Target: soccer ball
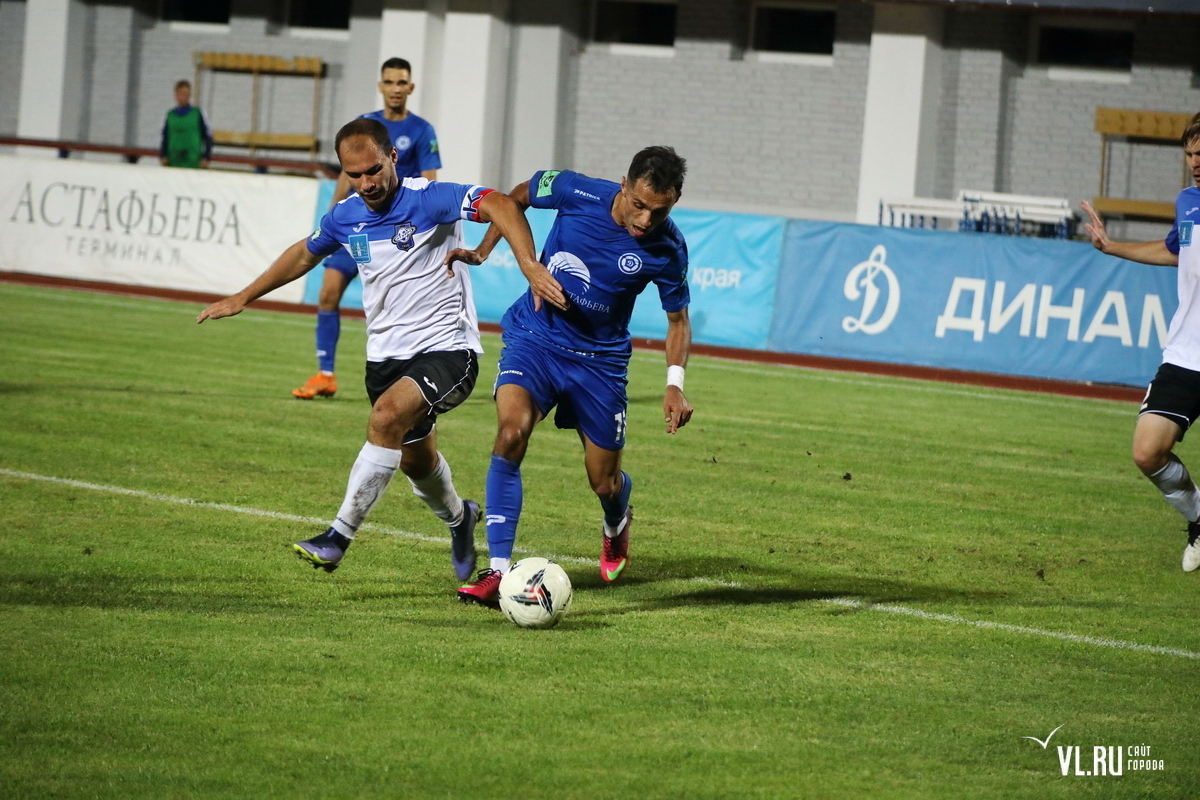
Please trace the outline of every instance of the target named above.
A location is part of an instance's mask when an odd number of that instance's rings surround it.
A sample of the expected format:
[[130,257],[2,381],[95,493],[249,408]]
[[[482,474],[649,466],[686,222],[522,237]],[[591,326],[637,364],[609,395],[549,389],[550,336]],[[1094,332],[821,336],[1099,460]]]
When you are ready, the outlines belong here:
[[517,562],[502,579],[499,586],[499,601],[501,610],[517,627],[544,629],[553,627],[565,616],[571,604],[573,593],[569,577],[559,565],[544,558],[531,557]]

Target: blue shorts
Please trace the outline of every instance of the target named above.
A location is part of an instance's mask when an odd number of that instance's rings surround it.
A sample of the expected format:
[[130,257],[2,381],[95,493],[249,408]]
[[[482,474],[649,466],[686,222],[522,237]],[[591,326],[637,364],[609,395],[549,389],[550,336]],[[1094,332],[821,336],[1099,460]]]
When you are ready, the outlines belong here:
[[339,271],[350,279],[352,279],[358,275],[358,268],[357,264],[348,252],[344,248],[340,248],[325,259],[324,263],[325,269],[333,269]]
[[579,430],[594,444],[606,450],[620,450],[624,447],[627,409],[627,365],[587,360],[586,355],[575,358],[525,339],[505,335],[499,362],[499,369],[493,393],[501,386],[511,384],[520,386],[529,392],[543,417],[557,406],[554,422],[558,428]]

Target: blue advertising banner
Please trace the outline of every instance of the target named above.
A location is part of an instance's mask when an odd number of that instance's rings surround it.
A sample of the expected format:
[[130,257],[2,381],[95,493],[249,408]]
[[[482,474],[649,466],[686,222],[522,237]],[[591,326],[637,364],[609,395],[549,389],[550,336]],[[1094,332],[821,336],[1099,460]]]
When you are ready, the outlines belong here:
[[[785,220],[780,218],[675,209],[671,216],[683,233],[689,247],[689,279],[692,301],[689,312],[696,343],[759,349],[765,348],[770,328],[770,317]],[[485,263],[472,269],[472,285],[480,321],[498,323],[509,306],[528,288],[507,243],[502,240]],[[650,284],[639,299],[629,326],[632,336],[664,340],[666,333],[666,317],[661,308],[654,285]],[[530,208],[526,212],[539,252],[554,221],[555,211]],[[463,231],[469,247],[475,247],[482,238],[486,226],[466,224]]]
[[[703,344],[765,350],[770,332],[770,310],[772,306],[785,225],[785,218],[677,209],[670,215],[685,237],[689,252],[689,285],[691,296],[689,312],[694,342]],[[630,329],[632,336],[663,340],[666,334],[666,317],[658,300],[656,289],[651,285],[642,293],[631,320]]]
[[1067,380],[1146,385],[1159,365],[1167,326],[1177,304],[1176,269],[1136,264],[1101,254],[1087,243],[793,220],[787,224],[768,350]]

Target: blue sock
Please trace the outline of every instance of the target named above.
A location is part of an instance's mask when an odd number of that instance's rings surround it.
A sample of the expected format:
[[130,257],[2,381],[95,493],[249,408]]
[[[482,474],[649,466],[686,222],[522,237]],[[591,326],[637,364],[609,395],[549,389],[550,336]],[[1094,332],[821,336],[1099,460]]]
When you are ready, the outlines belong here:
[[336,311],[318,311],[316,331],[316,346],[319,369],[330,373],[334,372],[335,355],[340,334],[340,313]]
[[613,500],[600,500],[606,524],[611,528],[616,528],[620,523],[629,504],[632,488],[632,480],[628,474],[622,471],[621,475],[624,482],[617,498]]
[[522,505],[523,493],[519,464],[493,454],[486,481],[487,538],[490,558],[511,558]]

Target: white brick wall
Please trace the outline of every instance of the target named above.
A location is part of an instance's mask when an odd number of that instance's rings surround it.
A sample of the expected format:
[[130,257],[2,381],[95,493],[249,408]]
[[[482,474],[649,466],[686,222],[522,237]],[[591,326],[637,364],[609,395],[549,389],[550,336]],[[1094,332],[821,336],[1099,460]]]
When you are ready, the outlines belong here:
[[0,0],[0,135],[15,136],[17,132],[18,113],[24,46],[24,32],[26,3],[12,0]]
[[[336,160],[331,144],[338,128],[348,120],[337,117],[338,95],[342,90],[347,41],[296,38],[283,34],[267,34],[262,20],[233,19],[228,33],[207,33],[173,29],[162,22],[141,31],[139,82],[136,98],[137,112],[136,138],[138,146],[158,147],[163,116],[174,105],[173,86],[178,79],[194,80],[193,51],[210,51],[267,54],[290,58],[297,56],[320,57],[330,64],[328,77],[322,80],[320,137],[322,160]],[[309,133],[312,128],[313,80],[288,76],[261,76],[259,131]],[[252,78],[245,73],[205,73],[200,90],[200,104],[213,128],[246,131],[250,129]],[[307,154],[279,150],[278,157],[307,159]],[[363,113],[379,108],[379,104],[356,112]],[[228,149],[230,153],[245,154],[245,149]]]
[[[871,8],[855,3],[840,3],[833,67],[732,60],[745,36],[746,16],[727,13],[732,5],[715,0],[692,0],[680,4],[678,26],[681,34],[691,33],[699,38],[678,38],[673,58],[611,54],[602,48],[589,48],[576,58],[578,78],[574,168],[597,177],[620,178],[636,150],[651,144],[671,144],[690,162],[684,193],[685,203],[731,207],[737,205],[784,214],[800,208],[831,216],[852,217],[856,203],[859,156],[871,20]],[[725,40],[698,37],[717,34],[723,25]]]
[[[684,205],[840,219],[852,218],[857,201],[859,156],[873,11],[868,3],[840,2],[833,66],[761,62],[747,52],[750,0],[679,0],[677,45],[671,58],[616,54],[602,46],[586,47],[586,3],[562,11],[569,44],[562,69],[555,165],[618,179],[635,151],[649,144],[672,144],[690,163]],[[1200,16],[1135,17],[1135,63],[1129,85],[1049,80],[1044,70],[1027,65],[1030,27],[1036,13],[947,9],[935,193],[948,198],[964,187],[1082,199],[1096,195],[1099,172],[1099,135],[1092,130],[1096,105],[1188,112],[1200,110],[1200,82],[1196,70]],[[131,1],[124,5],[89,4],[87,88],[77,126],[89,140],[156,147],[163,114],[171,107],[174,80],[194,77],[192,51],[204,50],[319,56],[331,65],[321,93],[322,159],[333,160],[331,139],[343,121],[349,41],[293,38],[255,18],[235,17],[227,33],[180,30],[141,15]],[[1177,148],[1114,145],[1109,193],[1169,201],[1178,190],[1181,173]],[[26,2],[0,1],[0,134],[16,132]],[[311,129],[311,80],[275,77],[263,79],[260,130],[307,132]],[[249,129],[250,77],[221,73],[201,87],[201,104],[215,128]],[[1118,225],[1118,236],[1160,236],[1162,225]],[[544,12],[545,0],[514,0],[514,20],[535,7]]]

